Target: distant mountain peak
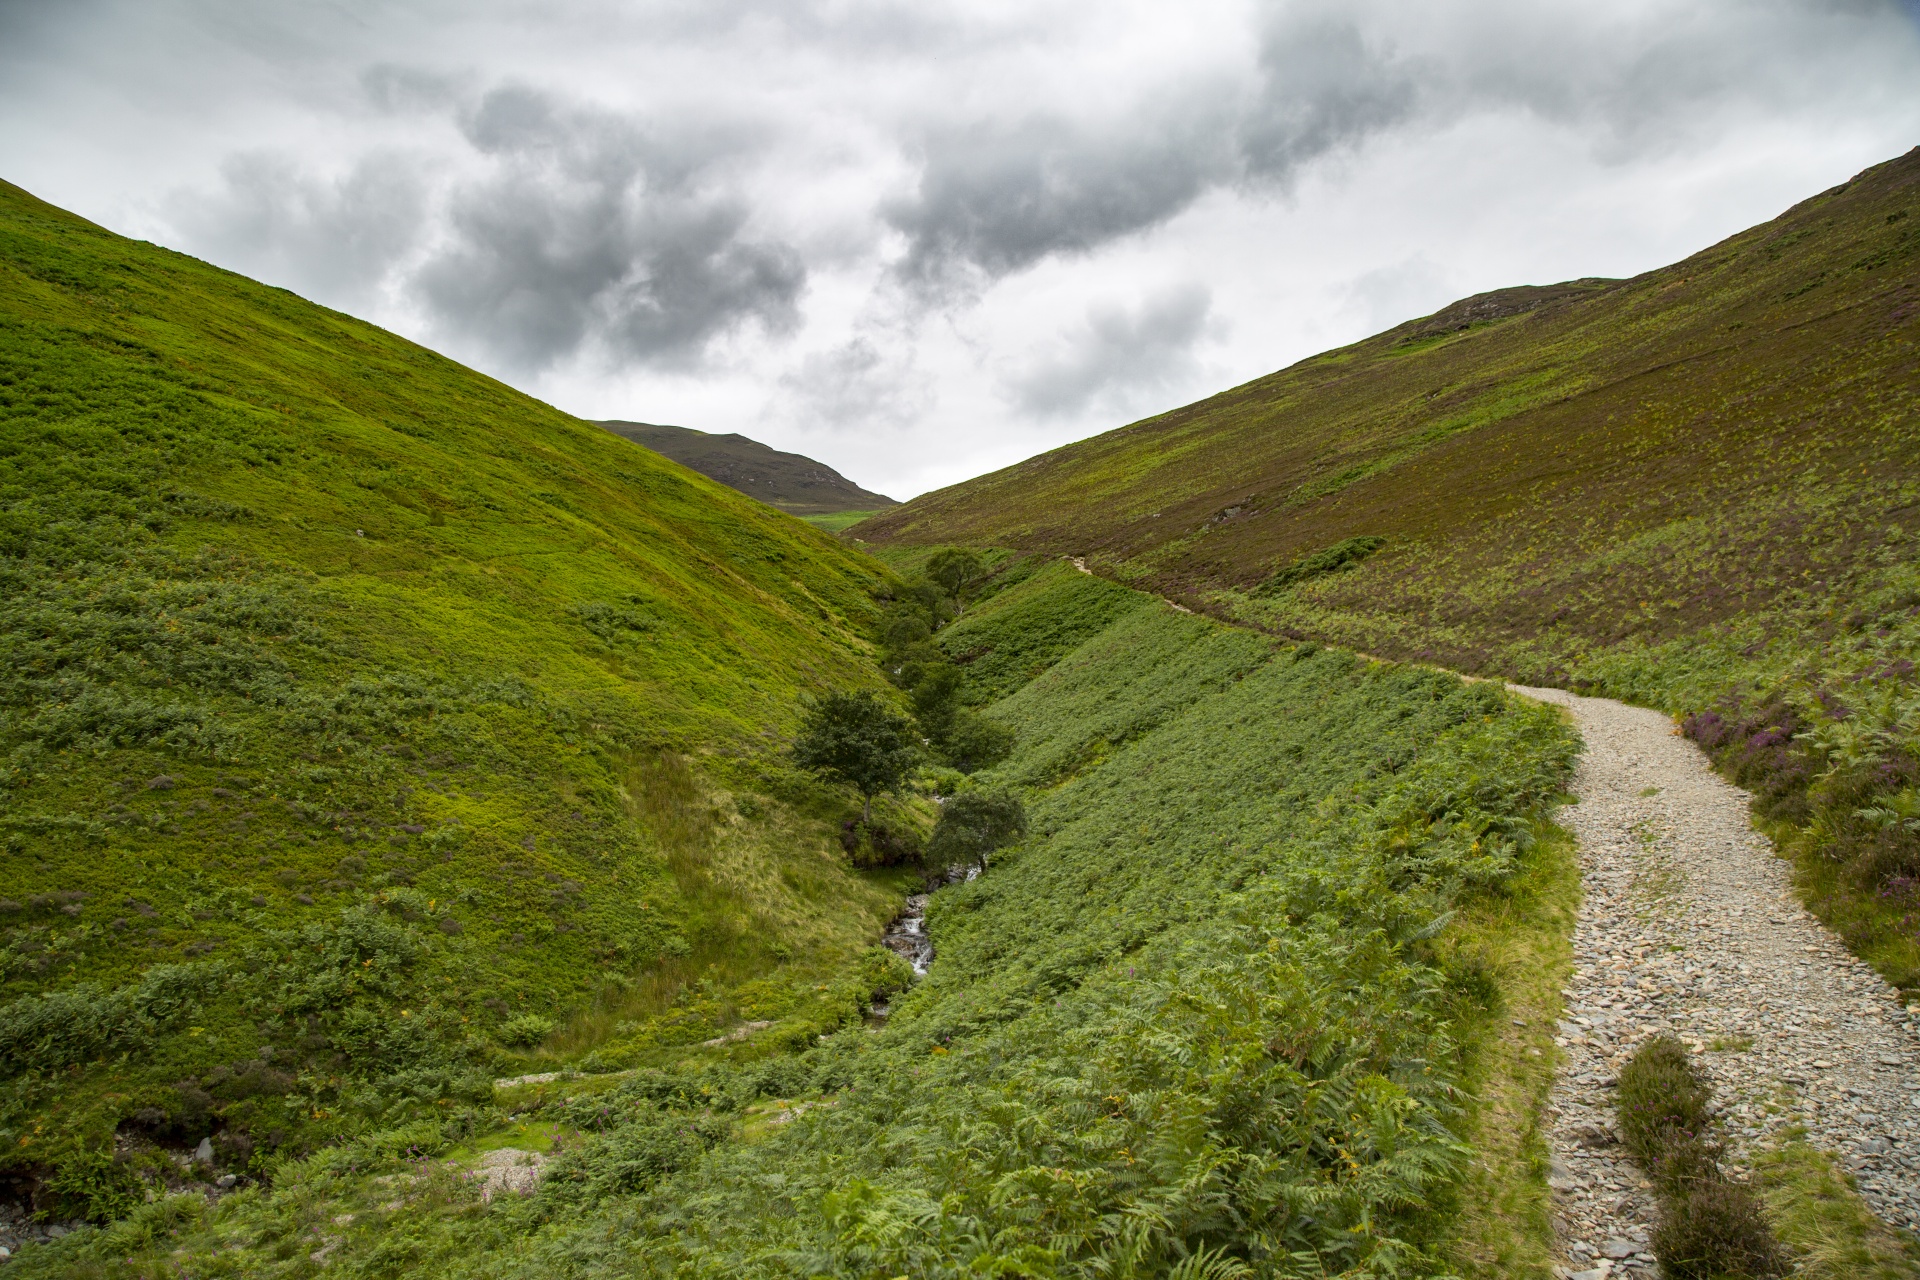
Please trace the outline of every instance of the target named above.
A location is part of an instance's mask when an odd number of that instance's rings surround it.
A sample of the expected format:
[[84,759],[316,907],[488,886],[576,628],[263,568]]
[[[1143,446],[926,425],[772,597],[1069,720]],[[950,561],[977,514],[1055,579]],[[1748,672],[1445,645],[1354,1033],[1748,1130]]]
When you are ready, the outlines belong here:
[[900,505],[896,500],[858,486],[827,465],[803,455],[780,451],[738,433],[715,434],[684,427],[609,419],[598,423],[608,430],[747,495],[796,516],[824,515],[850,511],[871,511]]

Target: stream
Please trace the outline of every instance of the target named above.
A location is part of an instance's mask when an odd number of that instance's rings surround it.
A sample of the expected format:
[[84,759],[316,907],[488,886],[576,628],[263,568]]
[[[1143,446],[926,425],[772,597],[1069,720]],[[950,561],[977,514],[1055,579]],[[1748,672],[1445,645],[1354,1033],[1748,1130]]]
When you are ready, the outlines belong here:
[[[925,931],[925,913],[931,894],[943,887],[972,880],[981,873],[976,865],[954,865],[940,873],[928,875],[925,890],[907,897],[902,913],[883,931],[881,944],[909,961],[917,979],[927,973],[934,956],[934,946]],[[868,1020],[871,1026],[884,1025],[891,1008],[885,1001],[876,1001],[871,1007]]]

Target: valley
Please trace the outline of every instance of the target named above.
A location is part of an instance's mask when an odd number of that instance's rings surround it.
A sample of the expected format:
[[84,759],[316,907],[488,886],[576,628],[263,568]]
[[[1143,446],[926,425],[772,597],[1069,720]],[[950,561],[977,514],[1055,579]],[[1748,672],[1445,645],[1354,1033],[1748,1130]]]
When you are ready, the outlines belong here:
[[[850,522],[876,494],[800,469],[830,494],[758,500],[644,443],[665,428],[583,422],[389,333],[0,188],[0,1246],[19,1277],[1248,1276],[1650,1277],[1666,1186],[1624,1154],[1617,1082],[1633,1056],[1667,1035],[1715,1090],[1710,1156],[1764,1203],[1770,1235],[1806,1276],[1915,1275],[1920,1194],[1913,1167],[1920,892],[1920,582],[1914,563],[1918,151],[1661,272],[1486,294],[1216,397]],[[864,774],[799,749],[835,705],[906,745]],[[970,801],[1019,815],[988,855],[934,856]],[[693,440],[756,458],[743,436]]]
[[1672,713],[1732,779],[1751,790],[1766,833],[1795,858],[1798,887],[1820,918],[1901,990],[1920,989],[1920,940],[1913,928],[1920,868],[1920,720],[1915,719],[1920,593],[1912,556],[1920,413],[1920,153],[1915,149],[1678,263],[1626,280],[1587,279],[1486,293],[1216,396],[918,498],[848,531],[878,548],[967,540],[1076,559],[1096,573],[1241,625],[1399,660],[1610,697]]
[[[495,1099],[511,1147],[535,1138],[546,1150],[537,1195],[484,1205],[466,1173],[484,1153],[451,1134],[370,1133],[333,1154],[282,1168],[272,1187],[207,1202],[178,1197],[14,1266],[102,1267],[155,1239],[248,1273],[322,1253],[328,1268],[371,1272],[398,1256],[452,1274],[547,1274],[563,1257],[580,1275],[673,1269],[894,1271],[937,1256],[1038,1269],[1115,1256],[1160,1269],[1189,1256],[1223,1265],[1253,1224],[1275,1260],[1304,1249],[1407,1270],[1463,1250],[1452,1192],[1479,1123],[1465,1089],[1499,1075],[1500,1022],[1484,1003],[1509,985],[1528,1002],[1550,994],[1488,965],[1509,947],[1537,948],[1563,967],[1563,922],[1552,914],[1569,847],[1539,822],[1568,769],[1575,743],[1554,713],[1449,676],[1274,642],[1050,566],[1008,565],[1004,576],[1027,575],[970,609],[961,644],[1019,649],[1022,664],[994,678],[987,713],[1016,726],[1020,742],[1002,775],[1051,780],[1032,802],[1033,837],[982,875],[936,893],[927,916],[938,957],[875,1031],[854,1017],[802,1054],[774,1029],[648,1057],[639,1069],[601,1070],[508,1086]],[[1543,1247],[1524,1222],[1478,1222],[1477,1246],[1511,1258]],[[1545,1063],[1531,1057],[1528,1088],[1545,1088]]]

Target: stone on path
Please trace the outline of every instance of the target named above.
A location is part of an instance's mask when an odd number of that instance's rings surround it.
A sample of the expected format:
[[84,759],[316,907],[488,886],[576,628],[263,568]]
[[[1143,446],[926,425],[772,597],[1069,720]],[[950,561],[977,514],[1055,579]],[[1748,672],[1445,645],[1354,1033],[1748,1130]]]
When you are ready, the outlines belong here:
[[544,1171],[545,1157],[538,1153],[514,1148],[503,1148],[485,1153],[480,1159],[473,1177],[482,1182],[481,1192],[483,1200],[491,1200],[497,1193],[508,1192],[524,1195],[534,1191]]

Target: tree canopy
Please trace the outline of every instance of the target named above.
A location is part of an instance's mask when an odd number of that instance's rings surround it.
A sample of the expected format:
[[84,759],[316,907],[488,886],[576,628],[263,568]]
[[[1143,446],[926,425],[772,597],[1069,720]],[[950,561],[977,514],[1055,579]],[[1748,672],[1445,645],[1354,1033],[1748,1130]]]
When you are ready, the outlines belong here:
[[962,608],[966,598],[988,575],[987,566],[978,553],[966,548],[948,548],[935,554],[927,561],[924,571],[925,577],[946,592]]
[[897,787],[918,760],[918,748],[912,723],[868,690],[830,693],[809,708],[791,753],[796,765],[855,787],[863,796],[863,820],[870,821],[872,797]]
[[928,848],[929,858],[950,863],[975,863],[985,871],[989,854],[1017,840],[1027,832],[1027,820],[1023,804],[1010,790],[996,788],[962,792],[945,801]]

